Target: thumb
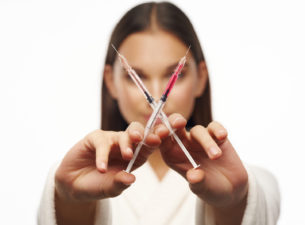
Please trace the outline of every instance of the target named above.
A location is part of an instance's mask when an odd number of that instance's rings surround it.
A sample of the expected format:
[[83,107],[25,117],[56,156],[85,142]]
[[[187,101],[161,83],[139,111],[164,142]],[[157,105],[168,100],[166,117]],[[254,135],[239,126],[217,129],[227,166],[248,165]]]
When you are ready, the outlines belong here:
[[135,176],[132,174],[128,173],[124,171],[119,171],[114,177],[113,183],[113,187],[110,194],[112,198],[119,195],[133,183],[135,182]]
[[187,180],[189,183],[191,189],[195,194],[202,193],[203,190],[205,185],[205,172],[200,168],[193,169],[193,168],[189,170],[188,169],[186,176]]

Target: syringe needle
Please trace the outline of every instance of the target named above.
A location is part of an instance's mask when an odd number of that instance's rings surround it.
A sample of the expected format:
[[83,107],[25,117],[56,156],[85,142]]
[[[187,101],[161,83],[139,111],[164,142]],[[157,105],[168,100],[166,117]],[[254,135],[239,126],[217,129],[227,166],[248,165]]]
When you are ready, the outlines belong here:
[[113,44],[111,42],[111,45],[113,48],[117,53],[117,54],[121,55],[120,54]]
[[186,52],[185,57],[187,56],[189,51],[191,47],[191,45],[190,45]]

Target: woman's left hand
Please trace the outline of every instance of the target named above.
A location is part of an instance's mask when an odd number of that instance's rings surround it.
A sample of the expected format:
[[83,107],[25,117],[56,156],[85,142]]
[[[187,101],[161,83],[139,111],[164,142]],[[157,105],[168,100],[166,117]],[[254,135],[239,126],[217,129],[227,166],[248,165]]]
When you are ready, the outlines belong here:
[[186,120],[179,114],[172,114],[169,118],[170,124],[196,162],[201,167],[194,169],[181,149],[172,136],[169,136],[169,131],[164,124],[159,124],[155,129],[155,133],[163,139],[160,148],[162,156],[167,165],[179,173],[189,182],[190,188],[197,196],[213,207],[223,209],[237,206],[246,201],[248,186],[248,175],[239,157],[227,137],[227,132],[225,128],[217,122],[212,122],[206,127],[198,125],[192,128],[189,132],[185,130]]

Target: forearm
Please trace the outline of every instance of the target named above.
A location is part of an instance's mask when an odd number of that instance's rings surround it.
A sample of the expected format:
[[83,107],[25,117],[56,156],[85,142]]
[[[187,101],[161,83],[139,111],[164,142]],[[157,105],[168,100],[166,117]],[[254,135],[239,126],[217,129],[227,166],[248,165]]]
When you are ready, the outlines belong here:
[[55,208],[57,224],[60,225],[81,225],[85,224],[89,225],[93,225],[94,223],[96,207],[96,202],[88,202],[84,203],[80,202],[79,203],[73,202],[74,203],[63,201],[56,193],[55,196]]

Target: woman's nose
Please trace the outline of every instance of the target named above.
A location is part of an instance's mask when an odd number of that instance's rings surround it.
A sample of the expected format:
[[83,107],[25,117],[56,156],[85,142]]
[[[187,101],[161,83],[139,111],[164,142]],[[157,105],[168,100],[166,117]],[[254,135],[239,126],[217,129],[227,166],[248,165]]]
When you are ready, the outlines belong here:
[[156,80],[152,80],[150,86],[150,90],[152,95],[155,100],[159,100],[161,98],[163,91],[163,86],[164,86],[162,81],[159,79],[154,79]]

